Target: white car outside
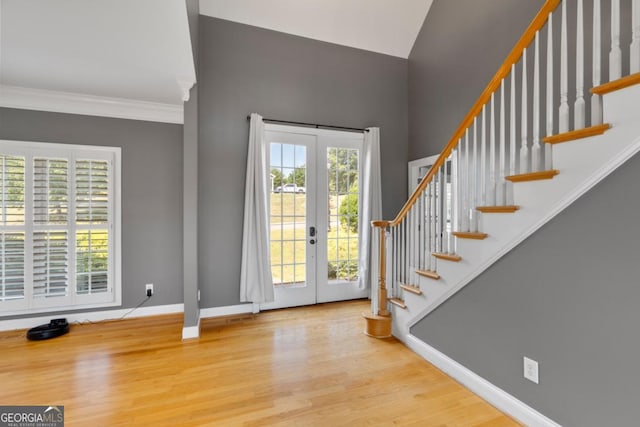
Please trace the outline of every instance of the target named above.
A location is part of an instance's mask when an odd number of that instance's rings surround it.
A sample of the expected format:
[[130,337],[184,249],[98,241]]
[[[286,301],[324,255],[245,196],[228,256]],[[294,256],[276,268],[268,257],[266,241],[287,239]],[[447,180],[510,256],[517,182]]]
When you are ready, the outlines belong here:
[[299,187],[295,184],[286,184],[283,186],[279,186],[275,188],[274,193],[306,193],[306,188],[304,187]]

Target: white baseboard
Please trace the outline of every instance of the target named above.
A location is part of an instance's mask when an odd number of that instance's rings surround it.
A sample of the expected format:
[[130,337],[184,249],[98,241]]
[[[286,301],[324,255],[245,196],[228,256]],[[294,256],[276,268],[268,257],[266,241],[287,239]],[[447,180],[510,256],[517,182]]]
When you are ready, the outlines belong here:
[[199,338],[200,334],[200,319],[198,319],[198,321],[197,325],[189,327],[183,327],[182,334],[182,340],[194,339]]
[[494,406],[527,426],[544,427],[560,427],[560,425],[491,383],[434,348],[425,343],[414,336],[410,334],[406,337],[406,343],[409,348],[426,360],[462,384]]
[[[43,324],[49,323],[52,318],[66,318],[70,323],[87,321],[96,322],[119,319],[130,311],[130,309],[107,310],[91,312],[75,313],[58,313],[42,316],[5,320],[0,320],[0,331],[27,329]],[[201,309],[199,319],[207,318],[241,314],[255,313],[259,312],[259,305],[250,303],[236,305]],[[167,314],[184,313],[184,304],[173,304],[171,305],[164,305],[144,307],[139,307],[126,316],[126,318],[135,318]],[[199,336],[199,322],[197,326],[183,328],[183,339],[196,338]]]
[[[129,308],[127,309],[109,310],[80,313],[57,313],[43,316],[6,320],[0,321],[0,331],[27,329],[43,324],[49,323],[52,318],[66,318],[69,323],[90,321],[95,322],[119,319],[133,309]],[[139,307],[126,316],[126,318],[133,318],[144,317],[167,314],[183,313],[184,309],[184,304],[174,304],[170,305],[164,305],[144,307]]]
[[200,309],[200,319],[216,317],[234,315],[238,314],[257,313],[254,310],[254,304],[250,303],[218,307]]

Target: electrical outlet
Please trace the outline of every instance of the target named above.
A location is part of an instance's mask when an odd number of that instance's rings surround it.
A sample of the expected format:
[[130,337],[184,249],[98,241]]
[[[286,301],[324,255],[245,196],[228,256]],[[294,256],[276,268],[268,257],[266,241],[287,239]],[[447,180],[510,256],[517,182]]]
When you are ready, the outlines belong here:
[[151,283],[145,285],[145,295],[149,297],[153,295],[154,291],[154,285]]
[[538,362],[534,360],[524,357],[524,377],[529,380],[537,384],[539,383],[539,373]]

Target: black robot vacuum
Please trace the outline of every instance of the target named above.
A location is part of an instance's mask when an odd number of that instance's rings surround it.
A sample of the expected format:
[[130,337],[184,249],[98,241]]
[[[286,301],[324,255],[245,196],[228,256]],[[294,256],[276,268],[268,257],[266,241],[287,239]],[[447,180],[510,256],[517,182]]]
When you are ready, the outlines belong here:
[[34,341],[44,340],[54,338],[65,334],[69,332],[69,324],[65,318],[60,319],[52,319],[50,323],[38,326],[28,330],[27,335],[27,339]]

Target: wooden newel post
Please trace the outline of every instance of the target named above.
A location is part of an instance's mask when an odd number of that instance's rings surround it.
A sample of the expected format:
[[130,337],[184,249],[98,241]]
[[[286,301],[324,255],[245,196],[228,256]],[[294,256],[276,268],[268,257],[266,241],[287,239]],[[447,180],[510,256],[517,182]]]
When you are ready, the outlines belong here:
[[373,313],[363,313],[366,323],[364,333],[375,338],[386,338],[391,336],[391,315],[387,308],[386,268],[386,230],[389,225],[389,221],[374,221],[371,223],[374,228],[378,228],[380,233],[379,237],[380,241],[379,250],[379,267],[378,290],[377,289],[378,301],[377,314]]

